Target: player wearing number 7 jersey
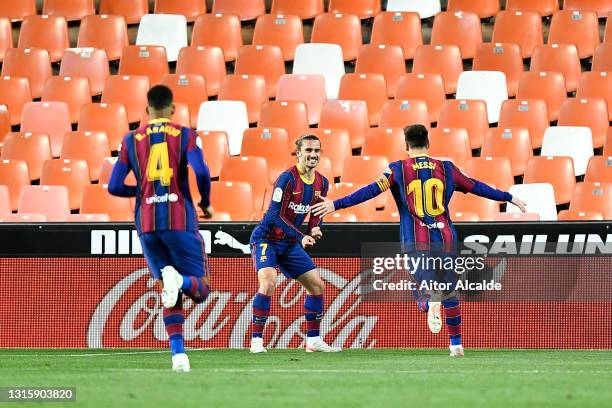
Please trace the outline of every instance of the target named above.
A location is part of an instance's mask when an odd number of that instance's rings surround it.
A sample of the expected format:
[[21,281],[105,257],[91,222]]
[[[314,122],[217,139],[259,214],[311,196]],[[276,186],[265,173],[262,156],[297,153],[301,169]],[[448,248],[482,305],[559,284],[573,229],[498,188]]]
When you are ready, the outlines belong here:
[[[197,303],[203,302],[209,294],[209,285],[203,241],[198,231],[198,219],[189,189],[187,171],[188,162],[195,172],[201,199],[200,205],[207,219],[214,214],[209,202],[210,190],[210,176],[201,151],[196,142],[197,134],[191,129],[171,123],[170,119],[174,111],[173,96],[170,88],[160,85],[152,87],[147,94],[149,121],[124,137],[118,159],[114,167],[109,184],[109,193],[124,197],[136,197],[135,222],[144,255],[151,273],[160,288],[163,307],[163,319],[169,338],[174,371],[190,371],[189,361],[184,349],[183,330],[184,317],[181,292]],[[125,186],[125,177],[133,170],[138,186]]]
[[[407,148],[410,158],[391,163],[388,169],[374,182],[347,196],[334,201],[326,200],[313,206],[312,213],[317,216],[323,216],[336,210],[350,207],[370,199],[390,189],[400,214],[400,243],[403,251],[408,252],[437,248],[445,252],[453,252],[457,242],[457,234],[450,217],[448,206],[454,191],[473,194],[497,201],[506,201],[515,204],[524,212],[525,204],[519,199],[465,175],[451,162],[432,158],[427,155],[429,144],[427,129],[421,125],[413,125],[404,130]],[[463,356],[463,348],[461,344],[461,319],[459,301],[454,292],[439,294],[441,298],[430,301],[432,293],[416,293],[420,310],[428,312],[428,323],[431,331],[437,333],[441,329],[440,306],[444,306],[450,341],[451,356]],[[424,271],[421,276],[425,277],[428,271]],[[421,280],[417,271],[416,280]]]

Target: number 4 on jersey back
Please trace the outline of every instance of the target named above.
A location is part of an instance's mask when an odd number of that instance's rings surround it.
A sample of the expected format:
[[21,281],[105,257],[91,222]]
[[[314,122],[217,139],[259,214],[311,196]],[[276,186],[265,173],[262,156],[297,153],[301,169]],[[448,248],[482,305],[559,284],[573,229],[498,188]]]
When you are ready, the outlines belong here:
[[168,147],[166,142],[153,144],[150,151],[147,167],[147,177],[149,181],[154,181],[159,180],[162,186],[170,186],[173,174],[173,170],[170,166],[169,162]]

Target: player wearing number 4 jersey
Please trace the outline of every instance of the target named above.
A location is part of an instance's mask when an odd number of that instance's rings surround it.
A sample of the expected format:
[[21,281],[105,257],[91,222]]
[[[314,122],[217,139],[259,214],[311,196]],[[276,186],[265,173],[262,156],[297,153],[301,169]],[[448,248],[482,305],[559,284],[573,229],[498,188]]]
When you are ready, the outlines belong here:
[[[198,231],[198,219],[189,189],[187,171],[188,162],[195,172],[199,191],[202,198],[199,204],[208,219],[214,214],[209,202],[210,190],[210,176],[201,151],[196,142],[197,136],[193,130],[171,123],[170,118],[174,112],[173,95],[169,88],[159,85],[150,89],[147,95],[148,103],[147,112],[151,120],[125,136],[122,143],[118,160],[113,169],[108,191],[114,195],[125,197],[136,197],[135,222],[144,255],[151,273],[160,288],[163,307],[163,319],[169,338],[174,371],[190,371],[189,361],[184,349],[183,332],[184,314],[182,306],[182,292],[196,303],[202,303],[208,296],[209,288],[203,241]],[[133,170],[138,186],[125,186],[125,177]]]
[[[449,214],[448,205],[454,191],[474,194],[494,200],[511,202],[525,211],[525,204],[519,199],[465,175],[452,162],[430,158],[427,154],[429,143],[427,129],[421,125],[414,125],[405,129],[405,139],[410,158],[391,163],[388,169],[374,182],[347,196],[334,201],[326,200],[313,206],[312,213],[317,216],[323,216],[336,210],[350,207],[370,199],[390,189],[400,214],[400,243],[403,251],[409,252],[439,248],[444,253],[452,252],[456,246],[457,234]],[[451,356],[462,356],[460,303],[455,293],[453,291],[446,293],[416,293],[419,309],[428,313],[428,324],[431,331],[437,334],[441,328],[440,306],[445,307],[446,323],[450,338],[450,346]],[[429,271],[417,271],[415,277],[418,282],[424,280]]]

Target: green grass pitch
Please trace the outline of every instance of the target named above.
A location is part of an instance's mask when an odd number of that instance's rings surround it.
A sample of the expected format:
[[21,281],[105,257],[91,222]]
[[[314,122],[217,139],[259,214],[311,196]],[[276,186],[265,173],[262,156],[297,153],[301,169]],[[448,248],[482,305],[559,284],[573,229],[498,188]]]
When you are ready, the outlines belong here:
[[[76,387],[77,403],[43,403],[55,407],[251,407],[389,407],[412,406],[420,408],[433,407],[603,407],[612,405],[612,351],[537,350],[466,350],[465,358],[451,359],[446,350],[400,349],[350,350],[336,354],[306,353],[302,350],[272,350],[262,355],[251,355],[245,350],[190,350],[191,373],[175,373],[170,370],[170,356],[168,351],[134,350],[77,350],[1,349],[0,354],[0,386],[57,386]],[[41,403],[18,403],[9,406],[41,406]]]

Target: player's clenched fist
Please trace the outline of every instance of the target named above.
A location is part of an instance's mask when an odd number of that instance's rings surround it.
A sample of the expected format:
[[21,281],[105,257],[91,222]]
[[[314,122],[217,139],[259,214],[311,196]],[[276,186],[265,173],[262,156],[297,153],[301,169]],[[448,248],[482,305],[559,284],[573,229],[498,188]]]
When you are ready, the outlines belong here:
[[302,238],[302,239],[301,243],[303,248],[308,248],[314,246],[314,245],[316,242],[316,241],[312,236],[306,235]]
[[323,235],[321,230],[320,227],[313,227],[310,234],[315,240],[319,240],[321,239]]

